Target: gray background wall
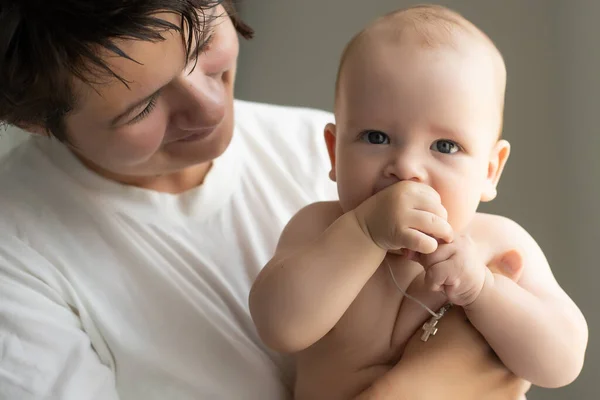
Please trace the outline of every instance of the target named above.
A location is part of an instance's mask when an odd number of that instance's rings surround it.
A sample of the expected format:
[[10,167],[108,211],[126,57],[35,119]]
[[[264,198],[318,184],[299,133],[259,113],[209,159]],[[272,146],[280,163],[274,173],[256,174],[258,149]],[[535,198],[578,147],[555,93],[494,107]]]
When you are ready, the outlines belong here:
[[[600,347],[596,339],[600,330],[600,316],[598,312],[600,272],[597,253],[600,224],[600,161],[595,154],[600,148],[597,119],[600,114],[600,47],[597,43],[600,39],[600,1],[590,0],[450,0],[433,2],[446,5],[462,13],[486,32],[495,41],[505,58],[508,70],[508,82],[504,136],[512,143],[513,151],[501,183],[499,199],[481,209],[511,217],[522,225],[536,238],[548,257],[558,280],[584,311],[590,327],[590,341],[585,368],[578,380],[569,387],[552,391],[533,389],[529,397],[534,400],[575,399],[590,400],[600,398]],[[397,0],[242,0],[240,7],[241,15],[258,31],[255,39],[242,45],[237,86],[237,97],[250,100],[332,109],[333,88],[339,55],[348,39],[372,19],[384,13],[417,2]]]

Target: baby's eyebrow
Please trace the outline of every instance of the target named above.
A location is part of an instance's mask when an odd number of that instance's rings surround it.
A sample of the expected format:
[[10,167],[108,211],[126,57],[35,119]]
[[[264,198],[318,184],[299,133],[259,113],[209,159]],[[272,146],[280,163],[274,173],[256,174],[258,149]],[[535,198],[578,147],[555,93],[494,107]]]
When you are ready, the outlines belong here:
[[443,135],[452,136],[456,136],[457,134],[458,133],[454,130],[440,125],[432,125],[430,128],[432,132],[434,132]]
[[434,134],[446,138],[451,138],[457,140],[467,140],[467,136],[464,132],[453,129],[440,125],[432,125],[429,130]]

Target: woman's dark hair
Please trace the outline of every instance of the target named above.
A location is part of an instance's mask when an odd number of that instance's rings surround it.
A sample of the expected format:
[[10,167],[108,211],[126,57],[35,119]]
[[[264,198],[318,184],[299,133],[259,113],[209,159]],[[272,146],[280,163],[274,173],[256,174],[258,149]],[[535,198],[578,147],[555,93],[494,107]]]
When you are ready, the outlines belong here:
[[[204,29],[210,17],[207,11],[222,3],[238,32],[245,38],[251,38],[254,31],[237,16],[233,0],[0,0],[0,122],[24,127],[31,126],[41,127],[61,141],[67,141],[63,118],[75,107],[76,97],[72,91],[73,76],[87,84],[98,83],[100,79],[108,77],[117,78],[127,85],[98,55],[101,48],[125,58],[130,58],[115,44],[118,39],[131,39],[155,42],[164,40],[163,32],[174,29],[186,39],[186,57],[194,53],[195,47],[203,44],[205,34]],[[182,25],[178,26],[157,17],[162,11],[181,15]]]

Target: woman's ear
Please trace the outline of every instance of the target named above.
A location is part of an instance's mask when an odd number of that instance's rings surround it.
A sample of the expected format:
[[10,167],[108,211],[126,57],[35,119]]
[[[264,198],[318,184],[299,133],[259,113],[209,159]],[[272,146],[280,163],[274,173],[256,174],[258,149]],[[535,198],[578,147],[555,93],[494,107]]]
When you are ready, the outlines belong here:
[[491,151],[488,166],[487,176],[481,197],[481,201],[486,202],[493,200],[497,195],[497,186],[510,153],[510,145],[508,141],[504,140],[499,140]]
[[324,132],[324,136],[329,156],[331,164],[331,169],[329,175],[330,179],[335,182],[336,180],[336,155],[335,151],[336,145],[336,125],[331,123],[326,125]]

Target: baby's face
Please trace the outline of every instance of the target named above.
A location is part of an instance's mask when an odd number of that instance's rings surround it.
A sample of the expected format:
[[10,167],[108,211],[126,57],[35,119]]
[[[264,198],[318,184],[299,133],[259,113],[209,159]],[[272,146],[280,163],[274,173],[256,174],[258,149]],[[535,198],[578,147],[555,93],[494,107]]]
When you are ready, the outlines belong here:
[[491,60],[478,54],[460,54],[452,49],[419,49],[412,47],[393,48],[380,46],[353,56],[348,60],[341,78],[336,109],[335,164],[332,174],[337,183],[341,204],[346,212],[384,188],[403,179],[426,183],[438,192],[449,215],[449,222],[459,232],[470,222],[481,200],[490,200],[495,195],[495,184],[490,181],[490,161],[498,140],[502,115],[501,99]]

